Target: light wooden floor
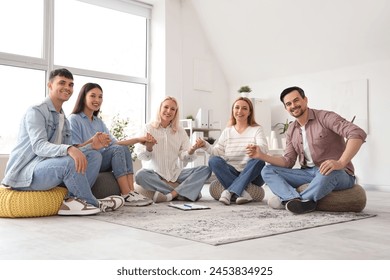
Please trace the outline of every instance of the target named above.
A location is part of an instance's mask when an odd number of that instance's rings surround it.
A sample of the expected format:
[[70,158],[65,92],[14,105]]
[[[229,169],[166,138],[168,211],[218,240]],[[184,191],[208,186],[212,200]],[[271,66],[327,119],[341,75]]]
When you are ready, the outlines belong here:
[[[82,219],[78,217],[62,217],[56,216],[40,218],[18,219],[8,219],[0,218],[0,260],[46,260],[50,259],[59,260],[164,260],[168,259],[197,260],[207,259],[214,260],[361,260],[390,260],[390,210],[389,206],[390,196],[390,191],[368,190],[367,192],[368,200],[365,212],[377,214],[377,217],[289,233],[219,246],[214,246],[187,240],[89,219]],[[202,193],[208,195],[207,186]],[[270,190],[266,190],[268,196]]]

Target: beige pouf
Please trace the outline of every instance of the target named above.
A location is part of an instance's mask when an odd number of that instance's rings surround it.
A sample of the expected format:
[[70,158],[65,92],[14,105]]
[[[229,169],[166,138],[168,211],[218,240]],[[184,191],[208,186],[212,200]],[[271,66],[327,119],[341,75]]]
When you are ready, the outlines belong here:
[[39,217],[57,215],[58,211],[61,206],[65,196],[67,193],[67,189],[62,187],[56,187],[50,190],[44,191],[17,191],[1,186],[0,189],[0,217],[16,218],[19,217]]
[[[246,190],[251,196],[254,202],[255,201],[262,201],[264,198],[265,194],[264,189],[260,186],[255,185],[251,183],[246,189]],[[219,200],[223,191],[225,190],[221,183],[217,180],[215,180],[211,182],[209,189],[210,194],[215,200]]]
[[[363,187],[357,184],[355,184],[352,188],[344,190],[337,191],[333,191],[320,200],[318,202],[316,210],[322,211],[341,212],[361,212],[365,208],[366,204],[366,193]],[[308,184],[305,184],[296,189],[300,192],[307,188]]]

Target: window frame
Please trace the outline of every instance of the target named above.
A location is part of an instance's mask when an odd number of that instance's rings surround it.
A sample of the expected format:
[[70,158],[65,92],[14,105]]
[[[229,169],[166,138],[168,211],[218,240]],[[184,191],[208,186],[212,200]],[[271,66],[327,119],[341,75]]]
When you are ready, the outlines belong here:
[[[87,77],[111,80],[145,85],[145,99],[144,110],[145,114],[144,119],[146,122],[150,109],[147,103],[149,99],[150,75],[150,37],[151,15],[152,5],[131,0],[77,0],[77,1],[112,9],[144,17],[146,18],[146,46],[145,77],[138,77],[84,69],[70,66],[72,65],[62,65],[54,64],[54,32],[55,0],[43,0],[44,17],[43,28],[42,57],[33,57],[10,53],[0,52],[0,65],[30,69],[41,70],[46,72],[46,76],[45,85],[48,81],[48,75],[53,69],[66,68],[71,71],[73,75],[87,76]],[[45,96],[42,96],[42,101],[48,94],[48,88],[45,86]]]

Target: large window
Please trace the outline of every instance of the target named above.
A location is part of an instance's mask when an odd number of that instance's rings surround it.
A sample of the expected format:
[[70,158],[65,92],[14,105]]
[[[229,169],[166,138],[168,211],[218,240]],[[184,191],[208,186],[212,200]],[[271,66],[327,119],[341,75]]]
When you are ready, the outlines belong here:
[[[8,154],[15,143],[21,119],[27,107],[42,101],[47,93],[47,73],[56,68],[63,67],[70,69],[74,76],[75,86],[73,96],[63,107],[66,114],[70,115],[80,89],[87,82],[98,82],[103,88],[102,118],[109,127],[112,119],[116,116],[129,120],[128,136],[136,134],[145,122],[148,81],[148,38],[150,6],[129,0],[2,0],[0,4],[0,74],[2,78],[2,90],[0,106],[1,127],[0,132],[0,154]],[[29,24],[16,24],[22,22]]]

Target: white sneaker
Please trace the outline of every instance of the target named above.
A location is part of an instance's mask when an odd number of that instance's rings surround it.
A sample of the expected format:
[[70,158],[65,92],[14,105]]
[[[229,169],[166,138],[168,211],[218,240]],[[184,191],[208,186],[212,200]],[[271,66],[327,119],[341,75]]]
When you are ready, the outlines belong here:
[[124,205],[125,201],[123,197],[116,195],[112,195],[102,199],[98,199],[99,203],[99,207],[101,211],[101,212],[105,212],[109,210],[113,211],[116,210]]
[[241,196],[236,199],[236,204],[244,204],[249,202],[253,200],[253,199],[249,193],[245,190],[244,190],[241,195]]
[[267,203],[270,208],[277,209],[285,209],[285,207],[282,203],[278,196],[274,195],[268,199]]
[[151,199],[136,191],[131,192],[133,193],[138,200],[144,200],[149,202],[150,200],[150,204],[153,203],[152,199]]
[[225,204],[226,205],[230,205],[231,195],[231,194],[228,190],[224,190],[222,193],[220,199],[219,197],[219,201]]
[[127,196],[123,196],[124,200],[125,200],[124,205],[127,206],[145,206],[149,205],[153,203],[153,200],[146,197],[136,192],[130,192]]
[[65,200],[63,201],[61,206],[58,212],[58,215],[69,216],[74,215],[78,215],[82,216],[87,215],[92,215],[96,214],[100,212],[100,209],[92,205],[87,203],[79,198],[72,197]]

